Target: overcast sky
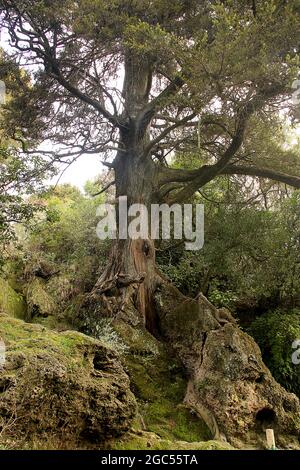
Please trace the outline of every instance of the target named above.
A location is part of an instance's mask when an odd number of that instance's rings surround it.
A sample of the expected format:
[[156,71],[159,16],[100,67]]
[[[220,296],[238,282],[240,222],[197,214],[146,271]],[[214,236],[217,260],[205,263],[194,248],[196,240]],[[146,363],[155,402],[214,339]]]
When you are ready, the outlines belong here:
[[[51,180],[50,179],[50,184],[56,184],[58,180],[60,184],[64,183],[68,183],[76,186],[83,190],[84,185],[87,180],[92,180],[102,172],[104,168],[100,161],[100,155],[82,155],[79,159],[72,164],[64,173],[56,176]],[[65,167],[61,167],[62,169]]]

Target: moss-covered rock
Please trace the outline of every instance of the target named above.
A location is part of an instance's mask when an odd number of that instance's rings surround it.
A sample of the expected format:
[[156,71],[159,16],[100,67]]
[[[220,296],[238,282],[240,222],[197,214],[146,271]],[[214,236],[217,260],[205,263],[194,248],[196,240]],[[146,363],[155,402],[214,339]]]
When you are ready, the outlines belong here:
[[124,364],[131,381],[131,388],[138,402],[139,420],[135,422],[135,427],[153,432],[161,439],[174,442],[179,440],[193,442],[205,441],[211,438],[211,433],[203,420],[196,415],[193,411],[183,404],[187,386],[187,379],[184,374],[183,367],[170,348],[155,338],[142,326],[133,327],[124,321],[117,321],[114,326],[119,335],[128,347],[128,353],[123,357]]
[[97,446],[105,440],[121,435],[130,428],[136,409],[135,399],[129,388],[129,380],[115,353],[105,344],[74,331],[55,333],[39,325],[27,324],[0,313],[0,334],[6,346],[6,361],[4,367],[0,372],[0,425],[2,444],[20,446],[20,443],[26,441],[28,446],[30,442],[44,442],[56,439],[60,441],[60,447],[79,446],[83,444]]
[[35,317],[39,317],[44,318],[53,315],[58,310],[58,306],[54,300],[49,294],[45,288],[45,282],[41,279],[37,278],[33,278],[28,284],[26,288],[26,301],[28,308],[28,319],[32,319]]
[[0,278],[0,309],[5,313],[10,316],[21,319],[25,318],[26,312],[26,306],[23,297],[19,294],[12,288],[7,280]]

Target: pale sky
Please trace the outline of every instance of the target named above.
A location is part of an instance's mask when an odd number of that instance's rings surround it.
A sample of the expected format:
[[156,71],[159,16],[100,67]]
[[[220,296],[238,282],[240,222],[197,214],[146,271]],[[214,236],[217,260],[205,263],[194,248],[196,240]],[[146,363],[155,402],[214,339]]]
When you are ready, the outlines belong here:
[[[82,190],[87,180],[92,180],[105,170],[105,169],[101,162],[101,155],[83,155],[69,167],[66,170],[61,177],[58,175],[53,178],[50,182],[52,184],[56,184],[59,178],[59,184],[68,183],[74,185],[78,187]],[[300,126],[293,130],[289,143],[287,141],[287,146],[295,145],[299,142],[300,136]],[[65,167],[63,165],[62,169]]]
[[[82,189],[87,180],[92,180],[102,172],[104,168],[101,162],[101,155],[83,155],[69,167],[66,170],[61,176],[57,175],[50,180],[50,184],[56,184],[59,178],[59,184],[68,183],[76,186]],[[61,166],[62,170],[64,169],[64,166]]]

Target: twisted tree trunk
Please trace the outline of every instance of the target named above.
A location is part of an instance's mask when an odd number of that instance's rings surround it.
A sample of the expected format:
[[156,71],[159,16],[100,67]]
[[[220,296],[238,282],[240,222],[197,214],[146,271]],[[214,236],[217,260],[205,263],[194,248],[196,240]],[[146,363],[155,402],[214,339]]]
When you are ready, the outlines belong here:
[[[189,380],[185,402],[205,420],[216,438],[227,438],[237,446],[240,438],[245,442],[257,442],[258,437],[263,438],[263,425],[277,426],[278,433],[288,433],[293,441],[293,445],[297,446],[300,428],[300,405],[298,399],[278,385],[262,362],[259,348],[251,338],[240,330],[230,317],[222,319],[215,308],[203,298],[197,300],[187,299],[163,279],[156,267],[154,241],[148,236],[135,239],[117,237],[114,243],[107,266],[86,301],[85,307],[99,318],[106,316],[118,318],[125,315],[132,324],[142,324],[153,334],[171,343],[185,367]],[[129,58],[127,62],[124,91],[127,124],[120,132],[120,149],[113,164],[116,184],[116,199],[126,195],[128,207],[134,204],[142,204],[150,211],[151,204],[159,202],[158,198],[160,179],[157,167],[148,153],[149,133],[146,116],[142,111],[147,104],[151,78],[147,64],[142,65]],[[117,220],[118,232],[128,227],[121,227],[121,221]],[[262,418],[266,415],[272,421],[266,424]]]

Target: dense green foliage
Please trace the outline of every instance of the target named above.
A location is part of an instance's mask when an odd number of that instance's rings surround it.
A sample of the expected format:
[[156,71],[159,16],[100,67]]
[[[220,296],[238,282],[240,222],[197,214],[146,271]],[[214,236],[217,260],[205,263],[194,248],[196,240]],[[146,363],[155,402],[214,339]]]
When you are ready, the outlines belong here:
[[300,366],[292,363],[292,354],[296,350],[292,349],[292,345],[295,340],[300,338],[300,309],[295,309],[291,310],[277,309],[277,310],[266,313],[253,322],[249,331],[254,337],[261,348],[264,359],[266,363],[272,372],[276,380],[284,386],[288,390],[295,393],[300,397]]
[[96,228],[97,222],[96,209],[101,200],[101,196],[93,198],[87,195],[83,195],[77,188],[66,185],[62,185],[44,192],[38,199],[38,203],[42,210],[36,213],[29,226],[18,229],[18,250],[12,250],[10,259],[4,267],[4,273],[14,287],[26,297],[29,311],[27,317],[33,319],[40,316],[57,315],[71,308],[71,304],[81,295],[92,288],[98,273],[105,264],[109,244],[99,240],[96,235]]
[[[56,172],[51,160],[45,161],[38,152],[33,151],[25,155],[20,151],[26,149],[26,144],[20,138],[25,122],[30,125],[33,131],[33,117],[28,111],[27,100],[28,94],[32,88],[32,84],[29,75],[0,49],[0,79],[5,85],[4,103],[0,110],[0,267],[9,255],[9,242],[15,239],[14,224],[22,222],[29,223],[35,212],[43,210],[36,197],[43,187],[44,181]],[[17,116],[17,106],[21,107],[25,113],[23,117],[23,123],[15,124],[8,130],[9,115]],[[36,121],[34,126],[40,126]]]
[[[15,148],[9,148],[6,146],[1,146],[1,139],[0,141],[0,244],[2,251],[10,240],[13,239],[15,234],[13,226],[16,223],[25,222],[29,222],[35,212],[42,209],[38,202],[33,196],[34,193],[38,194],[43,179],[50,174],[50,169],[46,170],[45,165],[37,156],[26,159],[23,158],[17,153]],[[4,253],[2,252],[0,256],[0,263],[3,262]]]
[[300,271],[300,194],[297,190],[291,194],[281,190],[267,190],[263,197],[258,193],[253,199],[247,193],[241,194],[241,186],[223,181],[223,185],[213,185],[196,200],[205,204],[205,244],[200,252],[187,252],[181,246],[159,247],[163,250],[158,252],[158,259],[161,269],[186,295],[195,296],[200,292],[204,293],[212,303],[220,307],[228,307],[236,314],[239,321],[255,339],[261,348],[264,360],[278,381],[289,390],[300,395],[299,368],[292,363],[292,342],[300,338]]
[[48,192],[40,199],[45,206],[46,212],[31,230],[29,239],[25,243],[27,252],[31,259],[26,259],[35,266],[41,260],[57,266],[60,272],[71,277],[78,290],[83,291],[92,287],[96,276],[96,272],[101,264],[101,258],[105,257],[105,252],[100,252],[101,245],[96,235],[96,209],[100,202],[100,198],[92,198],[82,195],[78,189],[64,184]]
[[276,197],[272,191],[265,196],[270,204],[269,208],[265,208],[261,196],[252,198],[239,192],[240,186],[232,184],[227,192],[219,185],[214,185],[206,193],[205,199],[201,196],[196,200],[205,204],[205,241],[203,249],[199,252],[186,252],[182,246],[173,248],[165,247],[163,252],[158,252],[159,262],[163,270],[185,294],[194,296],[200,291],[206,295],[216,304],[233,308],[238,301],[258,305],[267,301],[288,301],[292,306],[299,293],[299,253],[300,195],[298,191],[289,196],[279,191]]

